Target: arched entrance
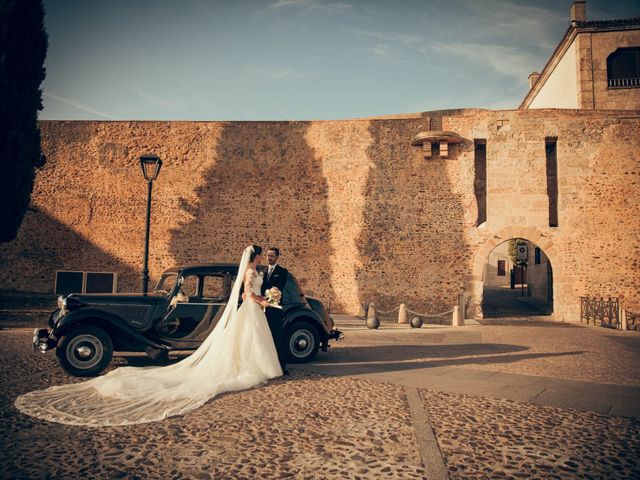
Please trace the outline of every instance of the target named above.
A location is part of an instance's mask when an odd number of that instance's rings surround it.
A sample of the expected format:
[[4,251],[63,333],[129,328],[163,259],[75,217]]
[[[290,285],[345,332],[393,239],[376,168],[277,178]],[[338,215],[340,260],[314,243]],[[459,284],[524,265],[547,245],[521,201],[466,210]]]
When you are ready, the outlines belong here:
[[553,238],[553,232],[541,231],[534,227],[505,227],[500,230],[485,234],[487,239],[475,252],[472,269],[465,282],[465,312],[466,318],[483,319],[483,298],[484,288],[483,277],[485,265],[489,254],[499,245],[511,239],[525,239],[533,243],[543,251],[548,259],[552,269],[551,273],[552,281],[549,291],[553,304],[553,319],[563,321],[570,321],[579,318],[579,303],[577,299],[578,291],[575,278],[567,274],[563,259],[558,250]]
[[481,306],[484,318],[515,317],[524,317],[540,315],[551,315],[553,311],[553,271],[551,261],[542,249],[533,242],[523,238],[513,238],[496,245],[487,256],[484,265],[482,277],[483,289]]

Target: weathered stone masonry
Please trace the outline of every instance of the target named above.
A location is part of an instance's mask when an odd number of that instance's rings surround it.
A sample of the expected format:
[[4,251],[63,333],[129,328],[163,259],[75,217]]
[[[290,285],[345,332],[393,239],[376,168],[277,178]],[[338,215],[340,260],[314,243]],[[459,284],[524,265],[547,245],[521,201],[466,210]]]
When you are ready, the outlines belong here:
[[[583,294],[623,295],[626,307],[640,310],[639,239],[640,112],[552,110],[489,111],[483,110],[457,110],[375,119],[305,122],[41,122],[43,145],[48,161],[38,174],[30,211],[15,242],[0,246],[0,288],[52,293],[55,270],[117,271],[120,292],[138,289],[144,233],[145,187],[137,157],[152,151],[165,161],[154,188],[150,267],[152,278],[173,264],[212,261],[236,262],[245,244],[278,245],[283,251],[283,263],[300,277],[309,291],[326,300],[333,297],[336,310],[355,314],[361,300],[375,301],[382,309],[404,302],[421,312],[449,309],[462,288],[469,296],[468,314],[481,315],[482,271],[487,255],[497,245],[513,237],[527,238],[542,248],[552,263],[554,278],[554,306],[557,319],[577,319],[578,297]],[[421,149],[410,145],[417,131],[428,129],[429,117],[442,117],[442,129],[459,133],[465,141],[449,147],[449,158],[424,159]],[[558,227],[549,227],[545,147],[546,137],[557,137],[558,191]],[[478,139],[486,139],[487,221],[478,226],[474,178],[474,141]]]

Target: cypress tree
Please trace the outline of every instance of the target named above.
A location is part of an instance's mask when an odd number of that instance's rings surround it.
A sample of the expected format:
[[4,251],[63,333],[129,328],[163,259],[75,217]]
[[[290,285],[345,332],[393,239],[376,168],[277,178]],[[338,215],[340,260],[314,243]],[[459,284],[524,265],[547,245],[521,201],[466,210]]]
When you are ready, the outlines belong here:
[[44,27],[44,9],[41,0],[0,0],[0,242],[14,241],[28,207],[35,177],[35,168],[42,165],[44,158],[41,153],[40,144],[40,135],[37,123],[38,110],[42,110],[42,93],[39,87],[45,76],[44,62],[48,45],[47,36]]

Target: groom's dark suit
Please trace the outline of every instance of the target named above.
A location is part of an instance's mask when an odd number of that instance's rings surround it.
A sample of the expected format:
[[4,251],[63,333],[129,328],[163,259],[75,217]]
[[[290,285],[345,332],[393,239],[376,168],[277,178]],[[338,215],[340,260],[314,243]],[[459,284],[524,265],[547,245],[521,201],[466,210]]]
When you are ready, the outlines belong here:
[[[267,307],[265,312],[271,332],[273,337],[282,371],[286,370],[287,356],[287,348],[285,344],[285,337],[282,323],[283,319],[282,310],[274,308]],[[283,293],[288,277],[288,271],[283,267],[276,265],[271,274],[268,273],[268,266],[264,273],[264,277],[261,292],[263,296],[268,288],[276,287]]]

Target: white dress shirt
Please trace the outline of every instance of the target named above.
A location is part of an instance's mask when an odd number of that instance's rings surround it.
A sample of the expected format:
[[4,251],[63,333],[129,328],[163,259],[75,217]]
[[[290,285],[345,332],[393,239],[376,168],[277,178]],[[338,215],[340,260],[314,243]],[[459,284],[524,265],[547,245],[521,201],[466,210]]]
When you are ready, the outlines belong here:
[[273,265],[269,265],[268,270],[267,279],[271,279],[270,278],[274,270],[277,265],[277,263]]

